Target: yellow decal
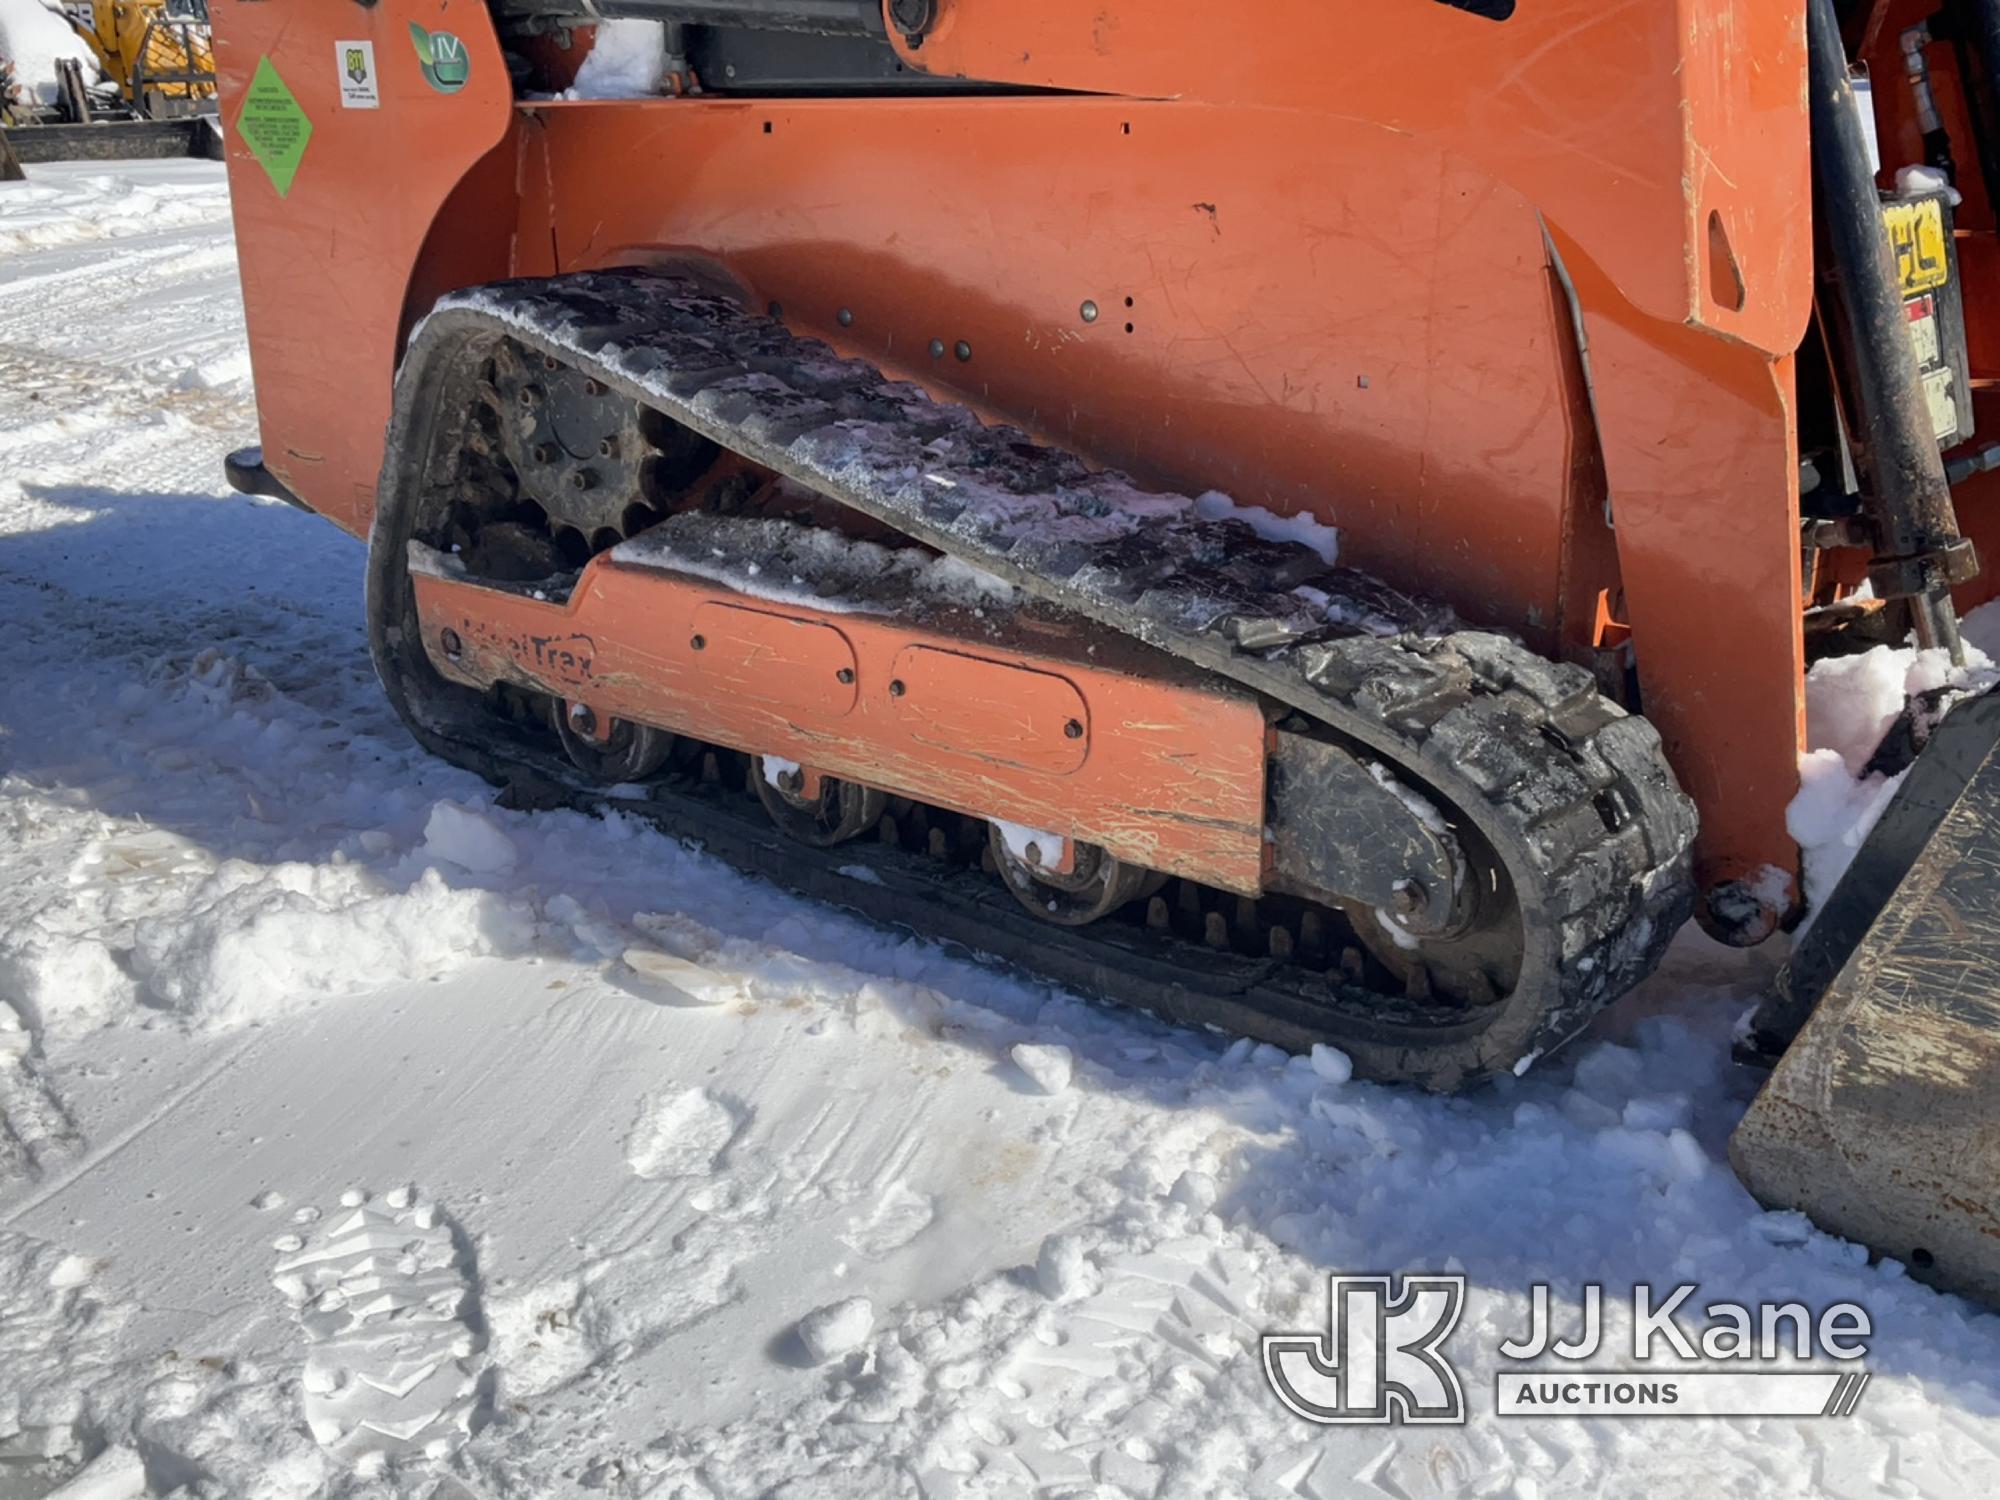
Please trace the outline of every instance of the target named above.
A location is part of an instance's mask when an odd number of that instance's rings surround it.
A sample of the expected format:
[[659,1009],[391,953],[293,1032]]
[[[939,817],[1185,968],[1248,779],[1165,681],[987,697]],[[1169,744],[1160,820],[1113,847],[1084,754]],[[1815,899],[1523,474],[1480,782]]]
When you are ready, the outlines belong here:
[[1884,223],[1896,261],[1903,294],[1907,297],[1944,285],[1949,277],[1942,209],[1936,198],[1907,203],[1893,203],[1883,206]]

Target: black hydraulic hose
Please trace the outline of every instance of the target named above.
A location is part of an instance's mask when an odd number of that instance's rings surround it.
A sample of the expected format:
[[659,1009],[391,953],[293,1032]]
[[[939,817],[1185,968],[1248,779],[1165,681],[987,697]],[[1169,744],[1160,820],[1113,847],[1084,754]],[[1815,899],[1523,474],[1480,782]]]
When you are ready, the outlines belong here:
[[1934,39],[1928,23],[1920,23],[1901,32],[1899,42],[1905,65],[1906,79],[1924,143],[1926,164],[1944,173],[1948,182],[1957,183],[1957,171],[1949,135],[1936,106],[1925,49]]
[[[756,29],[883,38],[887,36],[880,0],[503,0],[502,11],[515,15],[558,18],[580,22],[617,19],[652,19],[671,23],[728,26]],[[928,27],[932,7],[925,1],[920,23],[912,29],[920,31]]]
[[1963,656],[1949,595],[1952,568],[1967,562],[1926,401],[1889,243],[1833,0],[1809,0],[1808,25],[1812,151],[1836,285],[1845,319],[1869,507],[1877,535],[1877,557],[1870,576],[1902,582],[1882,591],[1913,598],[1919,644],[1951,648],[1955,660]]

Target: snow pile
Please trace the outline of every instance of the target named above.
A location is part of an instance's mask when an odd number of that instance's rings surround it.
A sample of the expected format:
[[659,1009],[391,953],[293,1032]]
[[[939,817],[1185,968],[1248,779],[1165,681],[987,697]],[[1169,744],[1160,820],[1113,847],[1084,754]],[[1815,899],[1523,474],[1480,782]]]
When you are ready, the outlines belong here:
[[585,1299],[580,1277],[568,1277],[540,1285],[513,1296],[495,1299],[486,1306],[490,1349],[504,1374],[506,1394],[513,1399],[540,1395],[572,1382],[589,1370],[606,1352],[601,1327],[586,1324]]
[[826,612],[889,612],[916,596],[974,611],[1013,603],[1018,591],[1006,581],[966,561],[913,546],[892,548],[820,528],[763,518],[720,520],[702,515],[688,534],[673,519],[620,544],[612,553],[618,560],[715,580],[751,596],[783,603],[801,603]]
[[51,931],[37,921],[0,936],[0,990],[8,995],[31,1033],[57,1039],[74,1037],[124,1018],[137,1001],[137,986],[106,944],[90,936],[77,937]]
[[[164,174],[166,181],[142,177],[128,165],[109,173],[94,165],[85,174],[57,173],[46,167],[30,168],[27,182],[8,184],[0,192],[0,253],[58,249],[102,239],[115,239],[208,223],[226,223],[229,212],[226,184],[212,180],[182,181],[177,174]],[[241,360],[240,349],[225,357]]]
[[1786,810],[1786,827],[1803,851],[1804,895],[1808,909],[1801,933],[1830,896],[1902,781],[1902,775],[1857,777],[1848,771],[1837,751],[1824,749],[1807,751],[1800,759],[1800,789]]
[[594,43],[579,69],[573,86],[560,97],[576,100],[633,98],[659,94],[666,67],[665,27],[663,22],[644,20],[612,20],[597,24]]
[[74,911],[48,910],[17,922],[0,939],[0,983],[33,1030],[63,1040],[133,1017],[143,1008],[170,1012],[199,1027],[226,1028],[264,1021],[327,998],[366,991],[395,981],[441,976],[476,956],[524,949],[537,929],[529,906],[485,891],[450,888],[435,870],[426,869],[402,890],[387,885],[368,868],[350,863],[261,865],[232,858],[194,876],[179,871],[98,910],[99,923],[79,924]]
[[1336,1085],[1348,1082],[1353,1076],[1353,1063],[1346,1053],[1336,1048],[1322,1044],[1314,1044],[1309,1055],[1309,1062],[1315,1074],[1327,1083]]
[[186,914],[143,921],[135,927],[132,966],[149,999],[207,1026],[229,1026],[264,1020],[324,998],[360,993],[394,981],[438,976],[481,954],[519,950],[533,933],[533,916],[521,905],[483,892],[451,889],[435,871],[427,871],[405,892],[384,891],[367,871],[351,866],[285,865],[263,871],[231,861],[194,892]]
[[805,1353],[816,1364],[823,1364],[854,1351],[866,1340],[874,1324],[874,1307],[866,1297],[854,1297],[814,1310],[799,1321],[796,1332]]
[[702,1088],[666,1091],[648,1099],[626,1142],[626,1159],[635,1175],[647,1179],[712,1176],[719,1160],[743,1126],[743,1111]]
[[1210,520],[1238,519],[1244,522],[1259,536],[1267,540],[1296,542],[1313,550],[1329,565],[1335,564],[1338,552],[1338,530],[1305,513],[1283,516],[1263,507],[1239,504],[1222,492],[1208,491],[1195,499],[1195,510],[1202,518]]
[[1945,171],[1926,165],[1915,164],[1899,167],[1895,173],[1896,190],[1900,194],[1927,194],[1941,191],[1946,194],[1950,205],[1955,208],[1962,203],[1962,194],[1953,186]]
[[1010,1058],[1042,1094],[1050,1095],[1062,1094],[1070,1085],[1074,1069],[1073,1053],[1065,1046],[1048,1044],[1020,1043],[1011,1048]]
[[1050,1300],[1061,1303],[1074,1302],[1096,1291],[1100,1281],[1087,1255],[1083,1238],[1073,1233],[1059,1233],[1045,1239],[1037,1256],[1035,1268],[1036,1285]]
[[[1856,655],[1823,659],[1809,670],[1805,685],[1808,748],[1800,761],[1800,789],[1787,809],[1787,828],[1803,851],[1807,926],[1846,870],[1906,774],[1866,774],[1866,766],[1911,696],[1948,686],[1970,692],[1986,691],[1997,679],[1992,661],[1968,640],[1966,669],[1954,670],[1945,651],[1878,646]],[[1976,635],[2000,618],[1991,605],[1967,617],[1968,630]]]
[[0,1231],[0,1478],[9,1472],[5,1459],[60,1458],[75,1454],[86,1438],[78,1423],[84,1416],[73,1395],[77,1383],[104,1375],[115,1363],[120,1338],[134,1311],[127,1301],[111,1297],[97,1286],[98,1266],[57,1246],[28,1236]]
[[442,801],[434,807],[425,825],[421,856],[446,861],[472,873],[483,874],[502,874],[513,869],[518,859],[513,841],[489,816],[454,802]]
[[[1946,651],[1879,646],[1857,655],[1828,658],[1814,664],[1807,676],[1805,689],[1810,749],[1835,752],[1850,773],[1859,776],[1910,697],[1955,682],[1962,685],[1971,678],[1955,675]],[[1967,674],[1976,674],[1991,666],[1982,652],[1967,647]]]
[[172,377],[173,388],[180,391],[208,391],[248,385],[252,371],[247,349],[232,352],[215,359],[194,358],[175,361],[180,372]]
[[0,0],[0,57],[12,65],[15,84],[25,97],[48,105],[58,98],[56,64],[68,58],[80,62],[86,85],[96,81],[99,71],[90,48],[51,3],[45,5],[42,0]]

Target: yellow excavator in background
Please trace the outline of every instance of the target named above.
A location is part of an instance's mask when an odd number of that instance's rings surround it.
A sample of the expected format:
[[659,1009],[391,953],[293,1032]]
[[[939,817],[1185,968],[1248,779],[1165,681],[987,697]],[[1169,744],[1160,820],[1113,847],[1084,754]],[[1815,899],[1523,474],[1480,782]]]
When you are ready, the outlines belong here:
[[205,0],[93,0],[64,6],[66,17],[91,48],[105,74],[117,84],[124,99],[138,115],[157,118],[215,108],[216,80]]
[[215,68],[206,0],[73,0],[53,7],[87,45],[103,82],[93,75],[91,61],[69,57],[56,62],[55,100],[41,105],[31,98],[0,102],[5,139],[0,158],[29,163],[61,160],[177,156],[221,157]]

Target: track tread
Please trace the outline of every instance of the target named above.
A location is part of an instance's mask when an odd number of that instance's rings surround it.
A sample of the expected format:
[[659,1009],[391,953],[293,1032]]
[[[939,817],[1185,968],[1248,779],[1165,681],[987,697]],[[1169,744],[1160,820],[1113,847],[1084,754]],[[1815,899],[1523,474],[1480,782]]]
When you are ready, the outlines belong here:
[[[1348,568],[1330,567],[1306,546],[1263,540],[1239,519],[1203,520],[1189,498],[1140,491],[1130,480],[949,404],[680,280],[644,272],[600,272],[494,284],[448,295],[414,337],[399,388],[395,433],[406,438],[424,382],[438,378],[428,355],[458,339],[502,334],[575,361],[641,401],[809,487],[1064,607],[1247,686],[1322,722],[1444,795],[1493,843],[1517,886],[1527,947],[1542,954],[1543,973],[1523,970],[1529,1005],[1466,1042],[1426,1055],[1360,1057],[1363,1067],[1447,1087],[1554,1046],[1651,971],[1694,902],[1688,852],[1696,821],[1649,725],[1598,696],[1587,672],[1542,658],[1505,635],[1463,628],[1448,609]],[[383,496],[415,483],[392,440]]]

